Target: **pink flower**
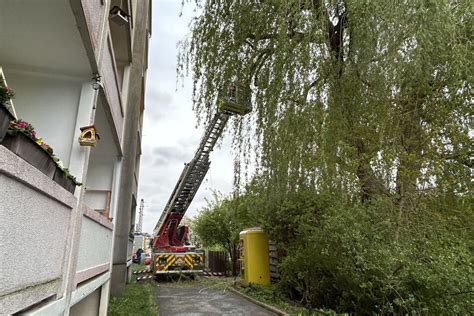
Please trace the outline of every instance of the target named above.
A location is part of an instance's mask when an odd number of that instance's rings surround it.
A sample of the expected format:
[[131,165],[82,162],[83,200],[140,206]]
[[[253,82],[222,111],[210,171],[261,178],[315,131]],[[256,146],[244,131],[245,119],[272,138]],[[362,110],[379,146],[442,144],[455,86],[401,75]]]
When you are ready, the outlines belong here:
[[17,123],[17,124],[19,128],[23,128],[27,127],[28,123],[24,121],[21,121]]
[[32,131],[31,133],[32,137],[36,139],[36,131]]

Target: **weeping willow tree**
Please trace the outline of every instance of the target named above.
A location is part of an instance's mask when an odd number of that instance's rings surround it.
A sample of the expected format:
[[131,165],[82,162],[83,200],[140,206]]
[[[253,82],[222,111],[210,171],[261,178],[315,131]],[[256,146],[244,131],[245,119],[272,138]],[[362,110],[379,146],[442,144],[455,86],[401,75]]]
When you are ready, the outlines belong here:
[[[461,308],[456,300],[464,302],[464,308],[474,303],[469,285],[472,281],[472,229],[468,228],[459,213],[446,217],[450,209],[460,209],[472,219],[471,175],[473,171],[472,150],[472,43],[474,2],[467,0],[366,1],[362,0],[291,0],[229,1],[197,1],[200,13],[192,23],[190,37],[183,42],[178,70],[183,74],[191,70],[194,77],[194,104],[197,115],[203,120],[209,119],[216,109],[214,105],[219,92],[234,80],[248,83],[253,91],[253,113],[245,117],[234,117],[231,131],[234,137],[237,181],[254,156],[258,174],[258,188],[271,205],[267,220],[275,238],[281,237],[288,249],[286,277],[306,300],[329,306],[345,306],[340,310],[362,313],[409,313],[409,309],[445,313]],[[338,195],[328,200],[321,193]],[[341,206],[339,196],[347,203]]]
[[380,195],[396,196],[402,206],[420,192],[450,192],[456,194],[467,194],[472,166],[472,140],[469,136],[472,107],[472,1],[416,1],[294,0],[228,1],[197,1],[202,13],[191,24],[192,35],[183,42],[178,69],[182,74],[192,69],[194,77],[194,108],[201,119],[209,118],[214,112],[217,95],[229,82],[237,80],[247,82],[253,91],[253,115],[243,118],[234,118],[233,134],[236,151],[237,173],[241,173],[240,163],[249,164],[250,152],[254,152],[258,169],[266,178],[273,197],[281,197],[290,192],[309,187],[318,190],[336,190],[348,193],[350,197],[365,201]]

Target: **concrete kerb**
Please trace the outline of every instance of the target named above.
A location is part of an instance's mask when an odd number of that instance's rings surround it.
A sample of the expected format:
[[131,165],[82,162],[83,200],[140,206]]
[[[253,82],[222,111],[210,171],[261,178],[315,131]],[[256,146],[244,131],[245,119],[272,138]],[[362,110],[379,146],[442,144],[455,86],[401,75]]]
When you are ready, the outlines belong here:
[[289,314],[277,308],[264,303],[250,297],[242,293],[236,289],[232,287],[230,287],[226,289],[242,297],[255,304],[260,306],[265,309],[274,313],[281,316],[289,316]]

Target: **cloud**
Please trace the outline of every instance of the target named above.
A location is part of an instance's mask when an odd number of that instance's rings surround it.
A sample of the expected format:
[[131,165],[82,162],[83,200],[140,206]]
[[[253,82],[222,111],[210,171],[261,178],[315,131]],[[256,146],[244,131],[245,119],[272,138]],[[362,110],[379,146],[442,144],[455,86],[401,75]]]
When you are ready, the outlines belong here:
[[178,163],[185,160],[189,155],[189,153],[185,152],[185,148],[178,146],[174,147],[168,146],[161,147],[157,147],[152,150],[153,155],[155,158],[153,165],[158,166],[158,167],[166,163]]
[[146,117],[152,121],[157,121],[161,119],[166,119],[166,114],[172,109],[173,99],[173,94],[165,90],[161,90],[154,87],[150,87],[150,90],[146,92],[146,99],[149,103],[146,104]]

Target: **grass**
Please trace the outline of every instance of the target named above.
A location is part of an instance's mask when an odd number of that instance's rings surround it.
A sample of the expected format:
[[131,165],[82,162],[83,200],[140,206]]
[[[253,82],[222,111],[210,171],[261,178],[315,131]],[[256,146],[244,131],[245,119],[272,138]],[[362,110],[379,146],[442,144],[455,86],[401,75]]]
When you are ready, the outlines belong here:
[[[157,306],[154,299],[153,288],[153,283],[147,282],[137,283],[136,279],[133,275],[131,283],[127,284],[124,292],[122,296],[115,297],[111,297],[109,304],[108,316],[126,316],[130,315],[157,316],[158,312]],[[145,265],[133,264],[132,267],[132,271],[142,270],[145,269]]]
[[304,316],[309,315],[332,315],[330,316],[340,315],[333,311],[327,310],[311,309],[313,310],[309,311],[303,306],[294,302],[290,301],[280,289],[279,289],[277,284],[273,283],[269,285],[261,285],[253,284],[247,287],[241,287],[237,286],[235,289],[248,296],[256,300],[261,302],[275,307],[291,315],[300,315]]
[[275,307],[291,315],[305,315],[307,312],[305,308],[297,305],[287,300],[277,287],[273,284],[262,286],[264,285],[256,285],[252,284],[251,286],[243,288],[244,287],[236,287],[237,290],[254,299],[261,302]]
[[144,264],[137,264],[133,263],[131,267],[133,272],[143,270],[145,270],[149,267]]

